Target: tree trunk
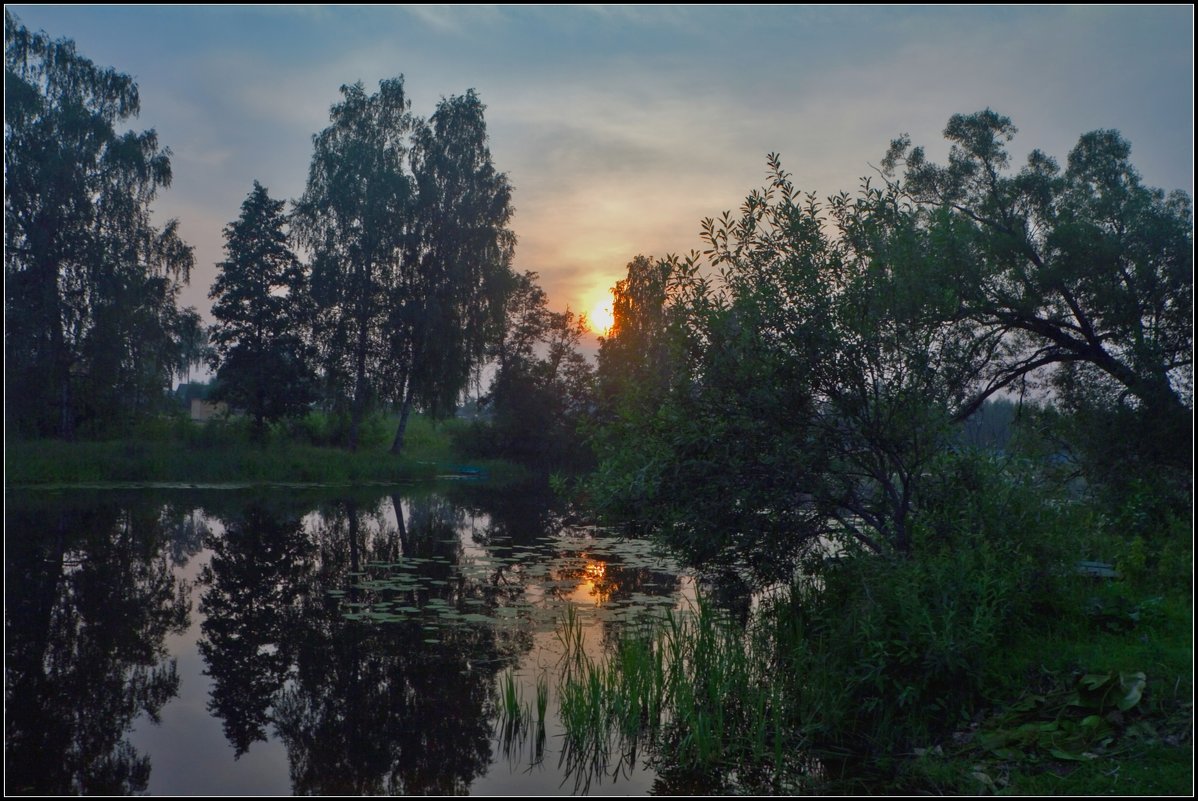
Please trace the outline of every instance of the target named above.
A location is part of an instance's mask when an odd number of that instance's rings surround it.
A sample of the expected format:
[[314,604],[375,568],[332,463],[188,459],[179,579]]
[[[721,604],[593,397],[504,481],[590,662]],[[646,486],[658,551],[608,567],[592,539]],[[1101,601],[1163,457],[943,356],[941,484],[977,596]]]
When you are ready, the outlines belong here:
[[390,452],[398,456],[403,450],[406,430],[413,404],[412,394],[409,390],[405,395],[405,398],[401,408],[400,418]]
[[357,314],[358,332],[355,353],[355,385],[354,396],[351,408],[351,421],[348,446],[349,451],[357,451],[360,426],[365,411],[367,389],[366,374],[366,365],[368,345],[369,277],[373,272],[373,260],[367,257],[357,280]]
[[397,494],[392,494],[391,497],[396,517],[397,527],[401,545],[401,555],[406,558],[413,556],[414,552],[410,541],[402,507],[402,503],[401,496]]
[[365,370],[366,354],[366,323],[362,320],[356,357],[356,374],[354,398],[351,407],[351,420],[349,434],[348,449],[356,452],[358,445],[360,425],[364,416],[366,388]]

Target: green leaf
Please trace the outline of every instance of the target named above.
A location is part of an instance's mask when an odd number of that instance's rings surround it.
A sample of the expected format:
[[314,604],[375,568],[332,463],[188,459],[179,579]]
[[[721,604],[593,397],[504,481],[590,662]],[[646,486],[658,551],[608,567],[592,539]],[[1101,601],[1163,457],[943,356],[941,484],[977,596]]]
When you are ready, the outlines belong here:
[[1088,758],[1083,754],[1077,754],[1066,751],[1059,748],[1050,748],[1050,754],[1057,759],[1069,761],[1084,761]]
[[1088,674],[1081,677],[1078,682],[1081,687],[1092,692],[1102,689],[1108,685],[1113,685],[1116,679],[1115,673],[1109,673],[1107,674]]
[[1142,671],[1130,674],[1120,673],[1120,685],[1122,692],[1122,696],[1119,700],[1117,706],[1120,711],[1127,711],[1137,706],[1141,699],[1143,691],[1146,685],[1146,676]]
[[1033,695],[1022,700],[1010,707],[1010,711],[1016,713],[1029,712],[1041,706],[1045,703],[1045,698],[1041,695]]

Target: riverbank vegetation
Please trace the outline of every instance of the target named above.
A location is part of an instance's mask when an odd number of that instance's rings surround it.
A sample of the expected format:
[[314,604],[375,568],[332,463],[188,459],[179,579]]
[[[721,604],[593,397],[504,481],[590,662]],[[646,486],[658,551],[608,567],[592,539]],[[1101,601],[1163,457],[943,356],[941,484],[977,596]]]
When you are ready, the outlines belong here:
[[360,427],[358,450],[349,451],[339,445],[349,421],[314,412],[285,424],[272,425],[263,436],[254,432],[252,419],[239,418],[196,423],[183,417],[158,419],[141,424],[126,437],[92,441],[20,440],[6,443],[6,485],[31,486],[131,483],[235,484],[291,483],[330,484],[387,483],[434,479],[443,476],[479,478],[502,482],[525,475],[522,469],[509,461],[468,457],[454,444],[465,424],[461,421],[436,421],[419,414],[410,421],[406,453],[397,456],[388,451],[397,420],[376,414],[366,418]]
[[1083,135],[1064,168],[1038,150],[1012,175],[1007,149],[1016,129],[990,110],[949,120],[949,165],[934,165],[903,136],[893,143],[878,177],[824,202],[799,192],[777,157],[770,157],[770,184],[748,196],[738,213],[704,221],[704,251],[682,259],[635,259],[615,291],[615,323],[601,350],[597,374],[599,421],[592,431],[599,466],[580,491],[611,520],[659,538],[686,556],[716,589],[731,582],[759,598],[736,615],[702,604],[696,617],[625,638],[604,661],[567,678],[564,693],[582,708],[566,721],[580,753],[648,751],[680,785],[729,791],[1186,792],[1192,784],[1192,214],[1187,196],[1142,187],[1117,132]]
[[[1129,539],[1125,514],[1044,491],[1022,461],[975,454],[957,465],[972,472],[981,495],[949,497],[927,518],[947,527],[917,531],[917,556],[897,559],[847,553],[805,561],[800,577],[765,592],[752,611],[737,615],[712,604],[625,636],[598,663],[588,663],[566,679],[565,697],[576,699],[583,709],[564,719],[576,749],[608,759],[632,752],[645,753],[681,786],[724,792],[1101,793],[1186,793],[1192,781],[1192,549],[1189,519],[1177,514]],[[1113,566],[1116,577],[1088,576],[1079,554]]]

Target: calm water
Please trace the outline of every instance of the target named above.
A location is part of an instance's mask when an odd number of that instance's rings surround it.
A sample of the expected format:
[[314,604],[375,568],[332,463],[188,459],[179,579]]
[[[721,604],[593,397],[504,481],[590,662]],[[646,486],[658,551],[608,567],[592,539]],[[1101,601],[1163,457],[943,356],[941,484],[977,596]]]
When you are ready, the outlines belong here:
[[[568,525],[536,492],[464,483],[449,486],[347,491],[302,489],[9,492],[6,499],[6,792],[28,794],[118,793],[189,794],[640,794],[668,790],[644,764],[576,764],[565,754],[557,711],[558,623],[571,608],[582,621],[591,653],[597,657],[622,625],[689,605],[694,583],[669,558],[641,542],[621,540],[592,528]],[[506,725],[498,692],[513,680],[525,708],[534,708],[538,682],[550,688],[544,731],[530,718],[521,729]]]

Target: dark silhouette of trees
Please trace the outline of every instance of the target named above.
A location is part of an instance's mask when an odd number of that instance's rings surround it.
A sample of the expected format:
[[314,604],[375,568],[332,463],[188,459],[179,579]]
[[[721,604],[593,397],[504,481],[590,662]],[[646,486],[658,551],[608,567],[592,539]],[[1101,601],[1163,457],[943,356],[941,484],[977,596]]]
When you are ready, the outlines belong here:
[[483,105],[473,90],[441,101],[427,125],[420,125],[414,138],[411,159],[417,195],[403,269],[396,287],[390,323],[394,399],[401,413],[391,451],[402,451],[406,425],[414,404],[437,416],[452,412],[474,370],[484,359],[487,347],[502,327],[505,294],[509,283],[516,236],[507,228],[512,215],[511,188],[505,174],[495,171],[489,150]]
[[257,437],[263,436],[266,422],[304,410],[313,397],[314,376],[309,365],[309,347],[306,341],[308,295],[304,271],[288,244],[282,201],[273,201],[257,181],[243,205],[240,217],[225,228],[227,259],[218,265],[221,271],[212,288],[213,314],[217,321],[210,331],[214,353],[211,361],[219,382],[214,397],[246,410],[251,417]]
[[371,407],[389,401],[401,409],[392,451],[401,451],[408,415],[417,406],[439,415],[451,410],[501,321],[503,292],[515,239],[506,227],[511,215],[509,183],[491,164],[481,103],[473,92],[443,100],[428,124],[411,116],[401,77],[381,82],[379,92],[368,96],[361,84],[342,88],[344,101],[331,109],[332,125],[316,137],[308,186],[295,211],[296,231],[312,255],[312,293],[316,308],[316,335],[328,390],[351,413],[350,448],[356,447],[359,423]]
[[305,193],[296,204],[293,220],[298,239],[311,252],[311,289],[316,311],[314,332],[326,389],[334,403],[350,414],[349,449],[356,449],[360,424],[367,411],[380,400],[389,369],[385,326],[408,226],[414,188],[405,167],[409,135],[414,125],[401,78],[382,81],[378,93],[368,96],[361,83],[341,87],[344,100],[330,109],[331,126],[313,137],[315,148]]
[[178,691],[179,679],[174,658],[168,658],[163,638],[186,629],[189,607],[183,584],[173,576],[166,555],[168,541],[160,504],[102,502],[82,509],[69,502],[48,507],[26,501],[6,512],[6,532],[13,537],[6,551],[5,579],[5,794],[24,795],[131,794],[145,791],[150,774],[150,758],[135,749],[126,736],[143,712],[153,721]]
[[546,295],[537,283],[535,273],[527,272],[519,276],[512,275],[507,297],[506,325],[490,349],[498,370],[484,402],[493,411],[490,426],[476,426],[475,447],[486,455],[513,459],[545,471],[560,469],[580,470],[592,466],[591,454],[579,429],[594,411],[594,376],[592,367],[578,349],[586,324],[569,310],[559,313],[548,310]]
[[[748,196],[739,213],[704,222],[705,260],[634,262],[617,290],[616,324],[600,355],[599,383],[605,416],[596,440],[601,464],[591,489],[607,509],[648,521],[697,562],[746,564],[768,577],[789,575],[797,559],[833,535],[874,553],[907,554],[914,548],[930,480],[959,441],[952,429],[998,391],[1050,377],[1044,397],[1081,424],[1060,433],[1091,454],[1087,477],[1108,480],[1117,464],[1188,466],[1192,426],[1192,231],[1189,199],[1144,188],[1127,160],[1129,147],[1114,131],[1083,135],[1064,172],[1037,150],[1019,175],[1006,176],[1010,121],[988,111],[951,119],[945,135],[953,142],[948,167],[932,165],[903,137],[891,146],[881,187],[866,180],[855,197],[842,192],[823,204],[798,192],[776,158],[771,156],[771,182]],[[1118,429],[1117,448],[1103,433]]]
[[632,403],[655,407],[670,382],[671,358],[670,308],[672,281],[677,278],[680,265],[676,259],[654,260],[639,254],[627,266],[626,276],[613,287],[612,325],[606,337],[602,339],[598,363],[599,394],[606,415],[616,414],[615,405]]
[[266,739],[272,704],[290,674],[295,649],[289,635],[302,625],[299,607],[307,590],[314,557],[299,511],[279,512],[259,503],[248,503],[240,514],[224,519],[224,535],[205,538],[214,555],[199,577],[204,590],[199,611],[205,616],[199,648],[214,684],[208,710],[221,719],[236,759],[247,751],[253,742]]
[[160,147],[154,131],[119,133],[116,127],[139,113],[138,87],[129,76],[98,66],[77,53],[72,42],[29,31],[5,11],[5,259],[6,364],[8,419],[19,431],[72,438],[81,425],[96,430],[128,420],[162,402],[171,377],[181,366],[180,331],[195,323],[194,311],[179,312],[175,303],[180,280],[186,280],[193,261],[191,249],[180,240],[174,220],[159,229],[150,222],[150,206],[159,188],[170,185],[169,151]]
[[1170,417],[1189,416],[1178,386],[1192,380],[1193,332],[1193,209],[1188,195],[1145,187],[1129,160],[1130,146],[1116,131],[1101,130],[1082,135],[1062,171],[1054,159],[1035,149],[1020,172],[1010,175],[1007,145],[1017,132],[1010,119],[988,110],[970,115],[954,115],[943,133],[953,146],[946,167],[930,163],[905,135],[894,141],[883,164],[919,214],[930,235],[944,244],[945,255],[936,288],[953,294],[953,316],[972,321],[979,346],[992,353],[986,381],[960,411],[966,416],[991,394],[1045,367],[1058,368],[1057,391],[1105,388],[1105,394]]
[[[528,646],[500,642],[491,625],[457,624],[431,644],[419,620],[377,625],[349,619],[359,606],[389,601],[422,606],[434,598],[463,611],[476,608],[466,601],[488,603],[501,589],[464,579],[455,568],[464,555],[458,530],[463,518],[455,506],[434,497],[412,498],[406,520],[403,501],[393,496],[394,524],[389,521],[385,503],[343,499],[325,505],[316,526],[306,526],[298,509],[276,510],[255,502],[225,519],[225,535],[210,540],[215,556],[203,574],[201,610],[206,616],[200,648],[214,683],[209,709],[223,720],[226,734],[238,757],[264,736],[269,725],[287,749],[296,794],[340,792],[410,794],[463,792],[488,766],[491,754],[492,690],[496,674]],[[404,558],[421,561],[422,588],[388,590],[376,587],[390,571],[379,566]]]

